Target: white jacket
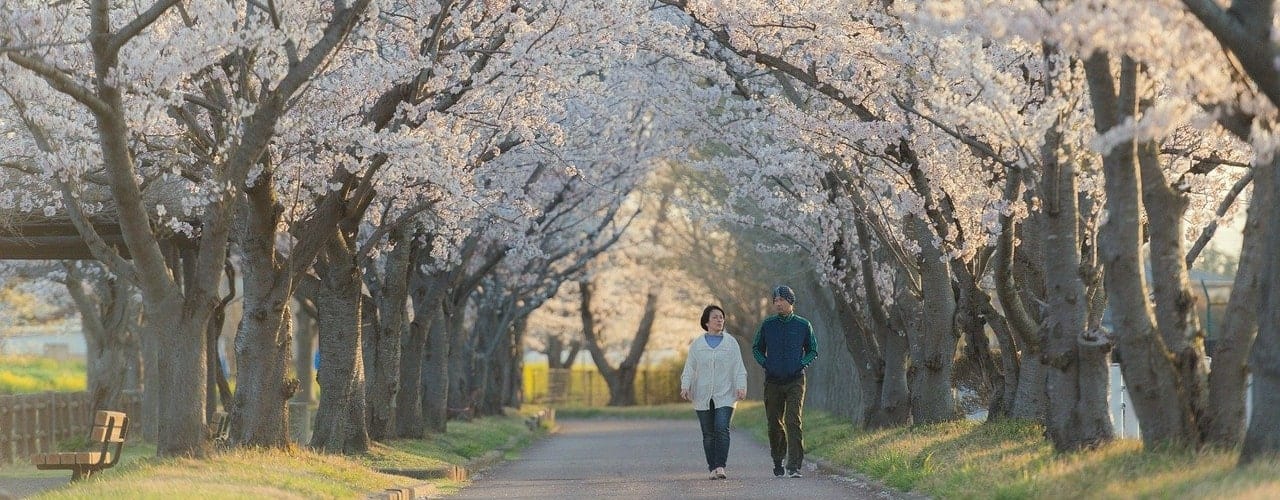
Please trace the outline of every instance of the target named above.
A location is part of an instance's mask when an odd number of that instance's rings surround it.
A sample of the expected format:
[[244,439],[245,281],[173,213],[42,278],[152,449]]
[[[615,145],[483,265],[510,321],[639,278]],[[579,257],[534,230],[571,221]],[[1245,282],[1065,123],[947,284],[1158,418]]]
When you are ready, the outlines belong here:
[[681,391],[689,390],[694,409],[699,411],[712,409],[709,404],[711,400],[715,401],[717,407],[737,407],[736,391],[740,389],[745,391],[747,387],[747,376],[738,342],[733,336],[725,332],[722,340],[716,348],[712,348],[705,339],[705,334],[697,336],[690,344],[686,361],[681,377]]

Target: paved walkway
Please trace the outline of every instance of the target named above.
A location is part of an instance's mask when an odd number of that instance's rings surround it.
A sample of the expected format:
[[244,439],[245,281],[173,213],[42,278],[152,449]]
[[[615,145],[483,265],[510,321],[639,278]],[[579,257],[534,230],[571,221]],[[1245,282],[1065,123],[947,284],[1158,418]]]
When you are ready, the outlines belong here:
[[0,500],[19,499],[33,496],[44,491],[64,486],[68,484],[70,476],[70,471],[57,477],[42,477],[0,478]]
[[740,430],[732,433],[727,480],[709,480],[701,445],[701,437],[696,420],[560,420],[557,433],[530,446],[517,458],[475,475],[471,485],[449,498],[463,499],[512,498],[760,498],[853,499],[896,498],[898,494],[857,479],[820,474],[812,464],[807,464],[804,478],[790,479],[774,477],[767,447]]

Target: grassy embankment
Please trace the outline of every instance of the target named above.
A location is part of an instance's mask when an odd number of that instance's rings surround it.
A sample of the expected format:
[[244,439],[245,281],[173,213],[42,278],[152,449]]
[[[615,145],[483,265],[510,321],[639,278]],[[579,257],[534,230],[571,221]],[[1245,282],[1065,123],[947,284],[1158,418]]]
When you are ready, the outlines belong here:
[[[323,454],[297,448],[286,450],[234,450],[216,454],[205,460],[183,459],[154,459],[154,446],[127,442],[121,464],[86,481],[47,492],[35,498],[165,498],[195,496],[203,498],[355,498],[393,487],[430,483],[438,494],[448,493],[462,486],[462,482],[445,479],[424,480],[382,473],[378,469],[435,469],[465,464],[493,450],[508,449],[507,455],[515,454],[532,440],[535,434],[526,427],[522,415],[478,419],[470,422],[451,422],[445,435],[420,440],[399,440],[373,446],[368,454],[351,457]],[[34,478],[71,476],[68,471],[37,471],[28,464],[0,468],[0,484]]]
[[3,355],[0,359],[0,394],[16,394],[46,391],[65,392],[86,391],[85,364],[83,360],[59,361],[53,359],[33,356]]
[[[841,419],[810,409],[805,416],[806,454],[844,468],[857,471],[899,490],[911,491],[939,498],[1027,499],[1053,498],[1280,498],[1280,461],[1258,463],[1242,469],[1235,466],[1236,453],[1218,451],[1197,453],[1173,451],[1143,452],[1138,440],[1121,440],[1094,451],[1057,455],[1042,436],[1042,426],[1025,422],[980,423],[968,421],[868,432],[858,431]],[[639,409],[560,409],[558,419],[580,416],[622,416],[640,418],[694,418],[686,403]],[[733,423],[763,441],[765,437],[763,406],[756,401],[740,404]]]

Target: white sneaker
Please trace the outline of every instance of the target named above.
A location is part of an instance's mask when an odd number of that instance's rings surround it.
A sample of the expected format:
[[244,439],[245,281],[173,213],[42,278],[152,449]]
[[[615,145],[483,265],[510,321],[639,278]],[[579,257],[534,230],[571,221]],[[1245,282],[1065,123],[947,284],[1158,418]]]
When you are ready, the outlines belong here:
[[714,474],[718,479],[726,479],[727,477],[724,467],[717,467],[719,468],[715,469]]
[[715,480],[720,478],[718,474],[717,474],[715,470],[713,470],[709,472],[709,479],[711,480]]

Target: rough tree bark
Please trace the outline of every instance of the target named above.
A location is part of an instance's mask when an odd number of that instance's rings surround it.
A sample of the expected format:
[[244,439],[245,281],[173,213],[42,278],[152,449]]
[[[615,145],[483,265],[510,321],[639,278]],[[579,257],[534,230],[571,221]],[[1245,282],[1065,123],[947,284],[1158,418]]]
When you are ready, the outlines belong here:
[[367,372],[366,377],[366,396],[368,400],[370,439],[379,440],[396,436],[396,416],[397,396],[401,389],[401,343],[406,324],[406,309],[412,243],[408,241],[407,228],[401,227],[392,231],[389,236],[392,247],[384,264],[383,281],[379,287],[376,276],[366,280],[373,295],[374,304],[378,312],[376,328],[365,332],[364,343]]
[[1057,451],[1068,451],[1096,447],[1115,439],[1107,399],[1109,392],[1109,367],[1107,358],[1111,345],[1109,335],[1086,327],[1089,308],[1083,277],[1077,186],[1075,163],[1052,160],[1045,163],[1040,193],[1043,198],[1042,212],[1047,240],[1044,248],[1045,282],[1047,306],[1041,327],[1043,351],[1042,360],[1047,369],[1045,386],[1048,397],[1046,434]]
[[1259,210],[1265,214],[1263,228],[1263,254],[1269,256],[1262,265],[1258,320],[1258,332],[1248,360],[1253,377],[1253,406],[1250,417],[1250,424],[1245,434],[1240,459],[1242,465],[1269,458],[1280,456],[1280,426],[1275,425],[1280,417],[1280,265],[1273,256],[1280,255],[1280,224],[1274,223],[1280,219],[1280,176],[1270,169],[1265,175],[1259,175],[1255,185],[1255,192],[1259,190],[1265,191],[1267,203]]
[[[1267,209],[1272,203],[1273,192],[1258,188],[1255,184],[1243,229],[1243,241],[1237,269],[1208,378],[1210,400],[1206,410],[1204,426],[1206,443],[1228,449],[1241,445],[1246,429],[1246,385],[1249,374],[1249,358],[1258,330],[1259,295],[1262,279],[1261,269],[1265,264],[1263,249],[1267,214]],[[1275,169],[1280,167],[1280,157],[1273,157],[1271,163],[1254,170],[1255,183],[1274,182],[1265,177],[1275,175]]]
[[949,421],[959,418],[951,382],[957,338],[954,322],[956,299],[952,288],[950,266],[943,253],[934,243],[934,235],[925,222],[914,216],[908,216],[908,224],[921,249],[918,264],[920,269],[923,313],[921,327],[908,333],[912,363],[909,378],[912,420],[917,425]]
[[[63,265],[67,272],[66,287],[80,313],[82,330],[86,343],[86,363],[90,410],[120,410],[124,409],[123,390],[134,388],[126,386],[126,377],[120,376],[128,371],[128,365],[137,360],[138,344],[136,334],[140,313],[139,306],[131,299],[132,289],[125,281],[109,275],[94,278],[86,277],[74,263],[68,263]],[[93,293],[86,293],[91,288]]]
[[275,245],[282,209],[276,201],[273,170],[267,165],[256,183],[246,190],[241,221],[242,228],[239,240],[244,283],[243,315],[235,339],[237,387],[231,413],[231,441],[243,445],[281,448],[288,444],[286,403],[296,392],[297,380],[289,381],[286,375],[292,339],[292,325],[289,310],[293,289],[289,259],[278,255]]
[[341,232],[331,242],[323,259],[315,265],[321,279],[313,295],[318,314],[320,360],[319,381],[321,400],[316,414],[311,446],[327,452],[354,454],[367,451],[369,444],[364,387],[364,370],[361,340],[362,317],[360,276],[357,269],[352,245]]
[[[1262,266],[1258,302],[1258,333],[1248,362],[1254,369],[1254,403],[1250,428],[1246,434],[1240,460],[1240,464],[1247,464],[1259,458],[1280,456],[1280,427],[1274,424],[1280,420],[1280,316],[1280,307],[1280,266],[1275,265],[1274,258],[1267,258]],[[1185,5],[1232,55],[1263,95],[1275,106],[1280,106],[1280,70],[1275,64],[1278,49],[1274,43],[1259,43],[1258,40],[1273,40],[1274,6],[1272,2],[1232,2],[1228,10],[1210,0],[1182,0]],[[1256,181],[1254,191],[1266,193],[1261,211],[1263,221],[1275,221],[1280,214],[1280,201],[1276,194],[1280,184],[1274,176]],[[1280,249],[1280,228],[1275,224],[1263,223],[1261,230],[1263,242],[1261,248],[1265,255],[1274,257]],[[1262,156],[1274,157],[1276,150],[1259,152]],[[1275,169],[1274,160],[1268,168]]]
[[[1141,425],[1144,444],[1149,448],[1164,444],[1186,444],[1190,424],[1177,395],[1177,374],[1172,364],[1168,362],[1163,339],[1158,335],[1145,284],[1143,258],[1141,177],[1136,159],[1138,144],[1131,139],[1103,154],[1108,217],[1100,229],[1100,254],[1105,267],[1105,281],[1109,306],[1113,314],[1117,347],[1122,359],[1121,368],[1136,414]],[[1122,60],[1119,89],[1112,78],[1108,54],[1096,51],[1084,64],[1098,132],[1102,134],[1137,112],[1137,63],[1127,57]]]

